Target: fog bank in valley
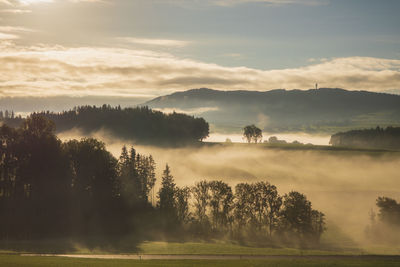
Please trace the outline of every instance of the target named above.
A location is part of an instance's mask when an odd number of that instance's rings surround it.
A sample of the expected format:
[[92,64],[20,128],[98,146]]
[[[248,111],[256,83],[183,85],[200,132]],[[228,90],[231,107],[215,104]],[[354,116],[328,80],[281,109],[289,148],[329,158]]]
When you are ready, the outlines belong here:
[[[351,151],[334,151],[288,150],[273,149],[255,145],[248,146],[234,145],[218,145],[189,148],[164,148],[134,145],[139,154],[152,154],[157,164],[157,177],[156,192],[158,189],[161,175],[166,163],[171,167],[172,173],[178,186],[192,186],[196,182],[204,179],[209,180],[223,180],[233,187],[238,183],[243,182],[268,181],[277,186],[279,191],[282,195],[292,190],[305,193],[315,208],[325,213],[327,218],[328,226],[332,229],[337,227],[355,243],[364,243],[364,230],[369,222],[369,212],[374,208],[376,212],[375,200],[379,196],[387,196],[400,200],[400,176],[398,170],[400,163],[400,153],[371,153]],[[108,150],[118,157],[122,146],[129,143],[105,137],[107,133],[99,132],[93,136],[106,142]],[[59,135],[64,140],[79,136],[79,132],[70,132]]]

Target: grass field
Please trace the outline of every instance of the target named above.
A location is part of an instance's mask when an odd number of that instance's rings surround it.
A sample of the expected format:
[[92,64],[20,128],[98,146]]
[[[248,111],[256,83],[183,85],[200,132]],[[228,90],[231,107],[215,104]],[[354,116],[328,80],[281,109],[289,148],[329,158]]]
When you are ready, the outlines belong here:
[[303,250],[295,248],[265,248],[244,246],[227,243],[203,243],[187,242],[183,243],[169,242],[143,242],[138,247],[140,253],[145,254],[181,254],[206,255],[204,254],[213,255],[358,255],[362,252],[354,250],[346,250],[348,251],[340,250]]
[[319,249],[309,249],[305,250],[294,248],[276,248],[249,246],[240,245],[227,242],[218,242],[214,243],[206,242],[163,242],[159,241],[145,242],[130,245],[128,240],[123,241],[123,247],[119,246],[115,247],[100,246],[100,245],[89,248],[83,244],[66,240],[43,240],[39,241],[19,241],[4,243],[0,243],[0,253],[41,253],[45,254],[49,253],[54,254],[114,254],[125,253],[130,254],[134,253],[147,254],[159,254],[212,255],[359,255],[363,252],[358,249],[337,249],[333,250]]
[[89,247],[82,243],[55,239],[57,240],[25,241],[17,241],[4,243],[0,243],[0,255],[3,254],[31,253],[36,254],[139,254],[180,255],[276,255],[299,256],[307,256],[312,255],[316,256],[323,255],[327,256],[332,255],[400,255],[400,247],[396,246],[373,246],[359,248],[355,246],[337,247],[330,247],[326,245],[318,249],[307,249],[276,247],[261,247],[241,245],[229,242],[174,242],[154,241],[129,244],[129,240],[124,240],[122,245],[117,247],[100,245]]
[[334,259],[330,258],[324,259],[277,259],[255,260],[148,260],[144,261],[132,260],[84,259],[79,259],[59,257],[29,257],[14,255],[0,255],[0,266],[24,266],[51,267],[55,266],[59,267],[68,266],[122,266],[180,266],[228,266],[232,267],[247,266],[245,267],[254,266],[399,266],[400,261],[391,258],[371,259],[362,259],[358,258],[350,259]]
[[144,242],[138,245],[138,252],[142,254],[169,254],[210,255],[285,255],[292,256],[325,255],[325,256],[334,255],[400,255],[400,247],[396,246],[381,245],[358,247],[353,246],[313,249],[284,248],[256,247],[239,245],[228,243],[211,243],[189,242],[182,243],[174,242],[156,242]]
[[[24,250],[4,251],[0,252],[0,266],[61,266],[164,266],[228,266],[232,267],[239,266],[400,266],[400,258],[386,257],[384,256],[380,257],[370,256],[360,250],[302,250],[294,248],[264,248],[250,247],[227,243],[211,243],[189,242],[184,243],[174,242],[143,242],[136,247],[131,253],[150,254],[157,254],[164,255],[168,254],[181,255],[276,255],[280,258],[241,260],[144,260],[141,261],[128,259],[90,259],[78,258],[29,256],[21,256],[17,253],[22,253],[32,251],[26,242]],[[111,253],[98,248],[91,250],[83,248],[76,244],[75,251],[67,252],[77,254],[98,254],[102,253],[106,254]],[[57,241],[48,241],[38,246],[42,246],[43,252],[47,251],[51,251],[47,246]],[[356,256],[364,254],[366,258]],[[344,258],[340,255],[346,255],[350,258]]]
[[182,254],[199,255],[203,254],[212,255],[283,255],[294,256],[323,255],[327,256],[332,255],[400,255],[400,247],[392,245],[391,246],[385,245],[366,246],[360,247],[353,246],[324,248],[316,249],[281,248],[256,247],[244,246],[227,243],[210,243],[188,242],[183,243],[171,242],[144,242],[138,245],[138,252],[142,254]]

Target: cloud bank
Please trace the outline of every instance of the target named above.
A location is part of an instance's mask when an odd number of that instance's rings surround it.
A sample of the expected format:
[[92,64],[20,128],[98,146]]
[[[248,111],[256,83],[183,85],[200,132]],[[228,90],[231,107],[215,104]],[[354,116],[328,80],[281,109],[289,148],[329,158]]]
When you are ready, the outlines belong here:
[[58,96],[62,95],[79,96],[136,96],[140,95],[155,96],[192,88],[205,87],[224,90],[267,90],[279,88],[294,89],[305,89],[312,88],[316,82],[322,87],[338,87],[352,90],[387,91],[399,88],[400,76],[400,60],[365,57],[352,57],[327,59],[299,68],[264,70],[245,67],[228,67],[177,57],[171,54],[149,50],[96,47],[83,47],[73,48],[61,46],[49,46],[45,45],[29,47],[18,46],[11,40],[2,40],[0,47],[0,97],[37,96]]
[[[212,5],[224,7],[230,7],[239,5],[244,4],[251,4],[258,3],[278,6],[285,5],[313,5],[311,6],[319,5],[323,5],[329,3],[329,0],[152,0],[155,2],[171,3],[186,7],[202,6],[207,5]],[[141,0],[137,0],[138,2],[143,1]]]
[[144,38],[125,37],[121,37],[116,39],[125,42],[135,44],[139,44],[153,46],[178,47],[182,47],[186,46],[191,43],[188,41],[177,40],[167,39],[158,39]]
[[318,5],[328,3],[328,1],[326,0],[210,0],[211,3],[222,6],[231,6],[240,4],[251,3],[261,3],[277,5],[297,4],[304,5]]

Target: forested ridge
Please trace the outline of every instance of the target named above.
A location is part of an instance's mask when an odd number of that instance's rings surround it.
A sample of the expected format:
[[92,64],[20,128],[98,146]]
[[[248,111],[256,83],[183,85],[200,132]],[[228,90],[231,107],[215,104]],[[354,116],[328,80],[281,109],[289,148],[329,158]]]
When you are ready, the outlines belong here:
[[272,245],[280,243],[303,245],[318,244],[321,235],[325,229],[325,219],[324,214],[312,208],[312,204],[303,194],[293,191],[282,196],[278,192],[277,188],[267,182],[241,183],[234,188],[222,181],[200,181],[190,187],[180,187],[176,185],[170,167],[166,166],[161,179],[161,185],[157,195],[154,191],[156,163],[152,156],[139,154],[133,147],[129,149],[124,146],[118,159],[106,150],[104,143],[91,138],[62,142],[55,136],[55,124],[41,115],[35,114],[27,118],[19,128],[12,128],[5,125],[0,126],[0,218],[0,239],[5,240],[22,240],[52,238],[68,238],[77,237],[84,239],[91,236],[110,237],[125,237],[130,235],[147,240],[161,235],[166,238],[186,240],[201,239],[231,239]]
[[[35,114],[41,115],[55,122],[57,133],[74,129],[78,129],[88,134],[89,133],[105,129],[111,133],[114,137],[135,141],[142,144],[174,145],[183,144],[191,144],[202,140],[208,136],[209,132],[209,124],[202,118],[197,118],[185,114],[175,113],[167,114],[144,107],[129,108],[113,107],[109,105],[104,105],[100,107],[92,106],[84,106],[76,107],[71,110],[58,113],[50,112],[40,112]],[[13,112],[6,111],[0,114],[0,120],[7,124],[16,127],[24,120],[20,117],[14,116]]]
[[378,149],[400,149],[400,127],[392,127],[382,128],[378,126],[374,129],[369,129],[355,130],[344,132],[337,133],[331,136],[330,144],[334,146],[341,146],[356,147]]

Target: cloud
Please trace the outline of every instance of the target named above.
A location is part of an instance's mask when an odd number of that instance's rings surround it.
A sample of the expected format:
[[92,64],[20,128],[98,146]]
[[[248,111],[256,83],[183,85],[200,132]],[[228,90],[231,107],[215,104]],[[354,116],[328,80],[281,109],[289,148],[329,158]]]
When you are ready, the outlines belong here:
[[334,58],[299,68],[266,70],[243,67],[228,67],[187,59],[180,58],[168,53],[157,52],[150,50],[92,47],[71,48],[60,46],[49,46],[45,45],[29,47],[15,45],[11,39],[6,42],[0,42],[0,91],[0,97],[23,96],[57,96],[61,95],[80,96],[102,96],[161,95],[192,88],[206,87],[224,90],[267,90],[279,88],[294,89],[305,89],[312,88],[316,82],[322,87],[339,87],[352,90],[385,91],[399,88],[400,80],[400,60],[365,57]]
[[204,6],[204,5],[209,6],[211,5],[223,7],[230,7],[245,4],[258,3],[277,6],[290,5],[308,5],[312,6],[319,5],[323,5],[327,4],[331,0],[153,0],[155,3],[159,2],[164,3],[166,2],[179,5],[185,7]]
[[33,30],[23,27],[18,27],[4,26],[0,26],[0,40],[10,40],[19,39],[19,37],[18,33],[31,32],[33,32]]
[[240,4],[253,3],[262,3],[274,5],[286,5],[290,4],[303,5],[318,5],[325,4],[329,1],[327,0],[210,0],[211,3],[222,6],[232,6]]
[[27,8],[30,8],[28,7],[34,4],[47,3],[54,2],[51,0],[0,0],[0,13],[11,14],[16,15],[30,13],[33,11]]
[[238,59],[243,58],[243,55],[239,53],[227,53],[223,54],[220,56],[229,58]]
[[158,46],[177,47],[183,47],[191,43],[187,41],[178,40],[164,39],[159,39],[141,38],[125,37],[121,37],[116,39],[130,43],[137,44],[154,46]]
[[[58,1],[62,1],[60,0],[0,0],[0,4],[2,4],[10,6],[25,6],[34,4],[45,3],[49,3]],[[67,0],[70,2],[109,2],[106,0]]]
[[0,9],[0,13],[4,13],[19,14],[30,13],[33,11],[26,9]]
[[2,4],[10,6],[23,6],[40,3],[47,2],[53,2],[53,0],[0,0],[0,4]]
[[33,32],[34,30],[24,27],[20,27],[6,26],[0,26],[0,31],[3,32]]
[[[34,5],[45,3],[50,3],[61,2],[64,0],[0,0],[0,12],[3,13],[13,13],[18,14],[25,13],[29,13],[32,11],[28,9],[19,9],[21,8],[25,8],[29,6]],[[99,3],[97,2],[104,3],[109,3],[109,0],[67,0],[68,2],[77,3],[86,2],[90,3],[94,2]]]
[[17,35],[5,33],[0,32],[0,40],[5,40],[18,39],[19,37]]

